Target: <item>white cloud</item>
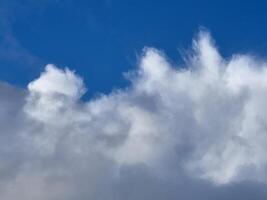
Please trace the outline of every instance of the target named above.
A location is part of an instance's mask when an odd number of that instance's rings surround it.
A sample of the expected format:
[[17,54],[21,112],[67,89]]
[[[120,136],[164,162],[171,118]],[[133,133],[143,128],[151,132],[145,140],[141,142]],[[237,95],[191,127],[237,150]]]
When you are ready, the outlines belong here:
[[[267,68],[266,63],[248,55],[235,55],[229,60],[222,59],[208,33],[202,32],[193,44],[194,55],[188,60],[186,69],[172,66],[166,59],[163,53],[151,48],[146,48],[140,60],[140,64],[129,88],[119,90],[86,102],[79,98],[86,92],[82,79],[69,69],[63,70],[49,64],[39,78],[29,83],[27,91],[22,92],[8,86],[0,87],[0,104],[4,109],[0,110],[1,123],[0,174],[0,196],[7,200],[20,199],[107,199],[124,199],[121,183],[126,181],[127,185],[142,178],[146,177],[157,198],[157,192],[164,192],[165,186],[158,190],[156,184],[174,181],[184,176],[195,181],[203,180],[217,185],[255,181],[266,182],[267,146],[267,118],[265,110],[267,99]],[[135,171],[137,179],[131,178],[130,172]],[[140,200],[147,194],[140,189]],[[180,196],[181,191],[174,194],[174,199]],[[182,187],[175,183],[175,187]],[[142,187],[149,187],[145,183]]]

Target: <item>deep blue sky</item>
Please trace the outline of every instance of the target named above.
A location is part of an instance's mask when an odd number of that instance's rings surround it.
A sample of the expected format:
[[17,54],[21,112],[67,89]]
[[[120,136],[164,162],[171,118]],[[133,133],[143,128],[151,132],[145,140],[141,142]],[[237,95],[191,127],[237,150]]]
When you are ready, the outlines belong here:
[[77,73],[84,77],[90,96],[98,92],[108,93],[112,88],[124,87],[128,83],[124,79],[122,73],[135,68],[138,56],[144,46],[152,46],[162,50],[168,55],[173,62],[181,63],[179,50],[189,48],[192,40],[201,26],[206,27],[212,34],[222,54],[227,57],[234,53],[241,53],[248,52],[265,57],[267,53],[267,14],[266,10],[267,4],[259,1],[235,1],[231,0],[215,1],[178,0],[174,1],[160,0],[75,0],[41,0],[37,1],[31,0],[0,0],[0,80],[21,86],[25,86],[28,82],[37,77],[47,63],[53,63],[61,67],[67,66],[77,71]]

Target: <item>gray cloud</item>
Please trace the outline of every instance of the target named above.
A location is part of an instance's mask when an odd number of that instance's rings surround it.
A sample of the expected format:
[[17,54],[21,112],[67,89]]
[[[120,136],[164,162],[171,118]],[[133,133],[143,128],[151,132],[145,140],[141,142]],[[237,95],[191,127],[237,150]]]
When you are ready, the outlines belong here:
[[80,99],[86,91],[82,78],[69,69],[60,69],[53,65],[47,65],[44,72],[24,90],[13,87],[3,83],[0,84],[0,126],[0,197],[5,200],[26,199],[50,200],[97,199],[207,199],[266,199],[266,142],[266,115],[264,110],[266,102],[267,80],[266,63],[248,55],[235,55],[229,60],[222,59],[208,33],[201,32],[193,44],[193,53],[187,62],[187,68],[172,67],[162,52],[152,48],[146,48],[141,56],[138,68],[131,78],[131,86],[87,101]]

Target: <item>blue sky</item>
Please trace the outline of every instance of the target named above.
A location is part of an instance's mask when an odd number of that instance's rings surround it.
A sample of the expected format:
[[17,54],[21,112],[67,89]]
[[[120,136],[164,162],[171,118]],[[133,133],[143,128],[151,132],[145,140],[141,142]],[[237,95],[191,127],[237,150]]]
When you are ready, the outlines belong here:
[[90,96],[98,92],[108,93],[112,88],[119,88],[127,85],[122,73],[136,68],[138,58],[145,46],[154,47],[164,51],[173,62],[178,64],[182,62],[179,52],[185,50],[190,47],[192,39],[201,27],[207,28],[215,39],[222,54],[227,57],[236,52],[247,52],[264,56],[267,49],[266,39],[267,31],[267,15],[265,11],[266,3],[259,1],[205,1],[182,0],[176,1],[150,0],[146,1],[100,0],[80,0],[76,1],[68,0],[43,0],[39,1],[25,0],[18,0],[12,1],[2,0],[0,9],[1,23],[0,46],[1,50],[0,57],[0,79],[24,87],[29,81],[38,76],[47,63],[53,63],[61,67],[67,66],[82,74],[89,89],[88,91]]

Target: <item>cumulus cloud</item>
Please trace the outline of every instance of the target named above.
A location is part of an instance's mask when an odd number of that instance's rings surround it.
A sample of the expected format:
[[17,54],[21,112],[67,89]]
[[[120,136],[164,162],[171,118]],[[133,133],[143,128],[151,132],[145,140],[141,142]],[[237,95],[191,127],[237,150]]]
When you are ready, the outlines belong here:
[[[55,200],[82,199],[196,199],[216,196],[220,199],[228,199],[233,190],[238,191],[245,187],[257,192],[258,199],[264,199],[265,193],[261,187],[266,184],[267,164],[267,115],[265,111],[267,99],[267,63],[248,55],[234,55],[229,59],[222,58],[209,34],[202,31],[194,42],[192,53],[186,61],[186,67],[172,66],[164,54],[154,48],[145,48],[136,71],[130,77],[131,85],[127,88],[116,90],[109,94],[86,101],[80,99],[86,91],[82,78],[68,68],[61,69],[53,65],[47,65],[41,76],[28,84],[28,88],[24,90],[13,87],[3,83],[0,84],[0,122],[1,126],[0,141],[0,198],[6,200],[25,199]],[[249,199],[248,190],[234,195]],[[189,191],[194,190],[195,194]]]

